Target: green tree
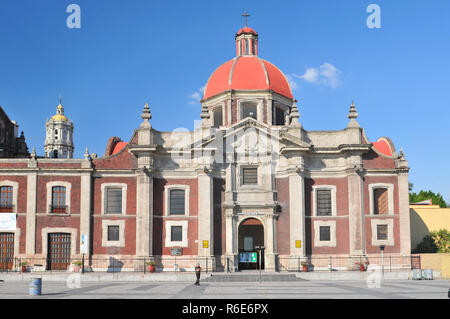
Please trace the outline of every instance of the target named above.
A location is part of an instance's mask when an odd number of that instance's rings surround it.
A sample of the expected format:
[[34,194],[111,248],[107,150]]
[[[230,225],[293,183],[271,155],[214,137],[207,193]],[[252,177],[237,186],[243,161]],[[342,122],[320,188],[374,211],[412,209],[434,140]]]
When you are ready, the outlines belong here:
[[441,194],[437,193],[437,194],[429,190],[430,191],[425,191],[421,190],[419,193],[411,192],[409,193],[409,197],[410,203],[415,203],[426,200],[430,199],[432,200],[432,204],[437,205],[438,205],[442,208],[446,208],[448,206],[447,205],[443,198]]
[[423,238],[422,242],[418,244],[416,248],[411,253],[450,253],[450,230],[442,229],[438,231],[433,231],[428,235]]

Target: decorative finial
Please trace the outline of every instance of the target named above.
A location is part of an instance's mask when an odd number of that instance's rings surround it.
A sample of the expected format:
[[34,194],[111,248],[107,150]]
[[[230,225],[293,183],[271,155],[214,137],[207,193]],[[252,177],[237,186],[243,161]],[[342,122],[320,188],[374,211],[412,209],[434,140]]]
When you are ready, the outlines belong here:
[[142,112],[142,116],[141,116],[144,121],[141,125],[140,127],[143,128],[151,128],[151,123],[150,125],[149,121],[152,117],[149,106],[148,101],[146,101],[144,108]]
[[247,27],[247,19],[250,15],[247,14],[247,11],[245,11],[243,15],[240,16],[244,17],[245,21],[245,27]]
[[87,146],[84,154],[84,157],[86,160],[89,159],[90,156],[89,155],[88,147]]
[[60,92],[59,95],[59,105],[62,105],[62,97]]
[[34,159],[36,158],[36,150],[34,146],[31,154],[31,158]]
[[147,101],[144,107],[142,114],[142,119],[144,119],[146,121],[150,120],[152,118],[149,106],[148,101]]
[[290,125],[293,126],[299,126],[300,124],[298,121],[299,116],[300,118],[300,114],[299,112],[296,104],[297,102],[297,100],[294,100],[294,103],[291,109],[291,111],[289,115],[290,119]]
[[353,100],[352,99],[352,104],[351,104],[349,113],[348,118],[352,119],[356,119],[358,116],[357,112],[356,111],[356,105],[355,105]]

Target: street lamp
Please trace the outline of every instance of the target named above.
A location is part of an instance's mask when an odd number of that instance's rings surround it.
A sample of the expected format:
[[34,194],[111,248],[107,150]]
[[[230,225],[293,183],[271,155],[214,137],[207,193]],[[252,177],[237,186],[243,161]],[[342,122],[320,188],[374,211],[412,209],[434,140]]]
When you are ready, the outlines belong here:
[[379,247],[381,252],[381,256],[382,268],[382,273],[384,277],[384,253],[385,245],[380,245]]
[[261,251],[266,248],[263,246],[255,246],[255,248],[258,252],[259,256],[259,277],[261,283]]

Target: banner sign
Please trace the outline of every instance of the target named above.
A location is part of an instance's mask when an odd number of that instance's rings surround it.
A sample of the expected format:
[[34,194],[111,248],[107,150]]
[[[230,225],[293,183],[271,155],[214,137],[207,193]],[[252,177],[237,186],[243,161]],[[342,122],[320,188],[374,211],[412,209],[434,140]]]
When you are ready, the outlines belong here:
[[13,231],[11,230],[16,230],[16,214],[14,213],[0,213],[0,230],[8,230]]
[[244,263],[256,263],[257,261],[257,254],[256,252],[252,252],[250,253],[240,253],[239,256],[239,262]]

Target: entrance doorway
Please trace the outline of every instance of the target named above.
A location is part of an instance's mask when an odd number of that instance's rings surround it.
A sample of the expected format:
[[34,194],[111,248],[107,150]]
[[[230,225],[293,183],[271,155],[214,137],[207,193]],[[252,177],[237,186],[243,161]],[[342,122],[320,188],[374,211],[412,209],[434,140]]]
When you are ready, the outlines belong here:
[[71,234],[63,233],[49,233],[48,236],[48,270],[67,270],[70,264],[71,248]]
[[[241,222],[239,226],[238,233],[238,241],[239,263],[239,270],[254,269],[254,270],[259,269],[260,258],[258,250],[255,248],[258,246],[264,246],[264,228],[262,224],[258,219],[254,218],[249,218]],[[261,269],[264,269],[264,249],[261,253]]]
[[0,233],[0,270],[12,270],[13,266],[14,256],[14,233]]

